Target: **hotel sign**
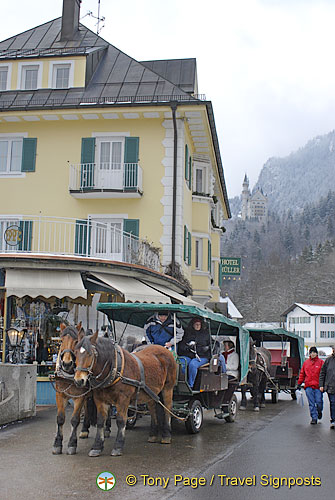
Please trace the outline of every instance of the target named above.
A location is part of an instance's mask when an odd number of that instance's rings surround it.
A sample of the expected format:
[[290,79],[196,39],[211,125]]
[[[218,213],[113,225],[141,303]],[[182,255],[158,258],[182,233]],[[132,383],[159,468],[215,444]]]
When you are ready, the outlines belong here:
[[227,258],[223,257],[222,259],[221,257],[221,272],[222,276],[236,276],[240,275],[241,271],[241,258],[237,258],[233,257],[231,258]]

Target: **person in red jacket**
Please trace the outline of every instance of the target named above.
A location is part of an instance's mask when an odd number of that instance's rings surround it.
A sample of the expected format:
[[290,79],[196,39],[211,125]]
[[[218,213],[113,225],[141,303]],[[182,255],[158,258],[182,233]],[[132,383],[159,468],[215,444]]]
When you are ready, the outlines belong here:
[[318,352],[316,347],[312,346],[309,351],[310,357],[304,362],[299,375],[298,384],[298,389],[301,389],[301,385],[304,381],[304,386],[309,405],[311,420],[310,424],[317,424],[317,419],[322,419],[323,401],[323,395],[319,387],[319,378],[321,369],[324,362],[318,357]]

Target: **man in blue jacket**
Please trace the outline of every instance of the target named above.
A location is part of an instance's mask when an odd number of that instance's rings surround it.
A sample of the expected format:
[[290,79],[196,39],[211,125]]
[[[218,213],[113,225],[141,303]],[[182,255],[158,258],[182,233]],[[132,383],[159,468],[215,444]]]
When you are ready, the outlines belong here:
[[[170,348],[174,343],[174,326],[173,319],[169,313],[164,311],[159,311],[161,312],[156,313],[148,319],[144,327],[145,334],[148,344],[156,344]],[[183,338],[184,331],[179,320],[176,318],[176,344]]]

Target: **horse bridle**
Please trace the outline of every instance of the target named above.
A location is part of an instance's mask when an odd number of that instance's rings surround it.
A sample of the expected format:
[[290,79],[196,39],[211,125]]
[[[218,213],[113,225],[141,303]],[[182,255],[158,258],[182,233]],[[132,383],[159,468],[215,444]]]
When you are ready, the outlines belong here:
[[[97,358],[97,351],[94,345],[92,344],[91,346],[93,353],[89,355],[92,356],[92,360],[90,366],[87,368],[79,366],[80,367],[75,367],[75,372],[80,371],[87,373],[88,373],[88,378],[90,378],[93,374],[93,368]],[[105,366],[104,367],[102,371],[104,370]]]

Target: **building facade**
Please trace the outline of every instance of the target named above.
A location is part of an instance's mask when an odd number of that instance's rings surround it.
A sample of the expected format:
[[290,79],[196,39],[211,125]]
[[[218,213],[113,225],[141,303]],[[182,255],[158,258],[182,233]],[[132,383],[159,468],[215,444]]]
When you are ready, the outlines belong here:
[[335,305],[325,305],[307,304],[295,303],[281,315],[285,318],[286,328],[291,331],[304,338],[305,346],[309,347],[313,345],[320,347],[326,347],[335,343]]

